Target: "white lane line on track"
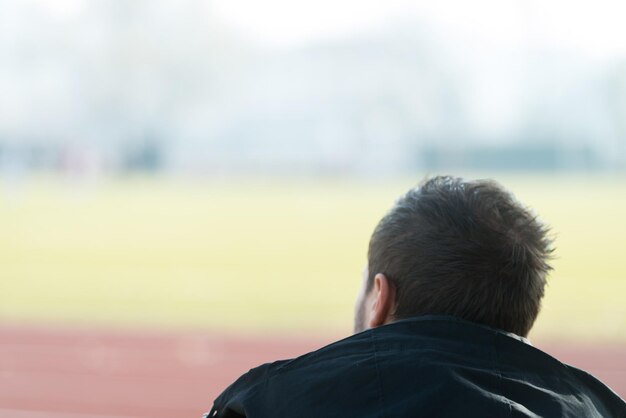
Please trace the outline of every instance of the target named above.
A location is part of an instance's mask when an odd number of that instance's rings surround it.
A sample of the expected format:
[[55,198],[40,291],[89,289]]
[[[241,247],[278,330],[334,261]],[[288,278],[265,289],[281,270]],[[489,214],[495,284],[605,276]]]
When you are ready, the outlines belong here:
[[39,410],[39,411],[32,410],[12,409],[8,409],[0,408],[0,418],[146,418],[143,417],[120,415],[87,414],[70,412],[52,412]]

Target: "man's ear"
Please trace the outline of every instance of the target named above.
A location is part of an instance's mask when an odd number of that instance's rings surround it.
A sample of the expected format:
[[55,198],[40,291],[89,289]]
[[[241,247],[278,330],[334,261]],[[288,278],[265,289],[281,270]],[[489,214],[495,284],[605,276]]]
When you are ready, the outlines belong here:
[[388,278],[383,273],[379,273],[374,277],[373,294],[374,298],[369,325],[370,328],[374,328],[385,324],[391,322],[392,316],[396,301],[395,298],[395,289],[391,284]]

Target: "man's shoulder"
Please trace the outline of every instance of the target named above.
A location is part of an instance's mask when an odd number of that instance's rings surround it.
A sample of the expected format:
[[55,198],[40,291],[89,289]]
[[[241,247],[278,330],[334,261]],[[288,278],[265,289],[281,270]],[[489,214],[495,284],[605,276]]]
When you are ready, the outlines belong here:
[[332,369],[341,364],[358,364],[372,355],[371,333],[367,331],[362,333],[350,336],[294,358],[275,361],[263,364],[251,369],[244,374],[225,390],[221,396],[230,395],[238,390],[260,385],[267,385],[269,381],[274,384],[281,379],[288,378],[290,374],[301,374],[310,372],[309,376],[312,380],[321,369]]
[[[307,399],[324,399],[328,402],[338,402],[336,388],[342,386],[346,388],[345,395],[355,393],[354,382],[372,380],[374,354],[372,347],[370,332],[363,332],[332,343],[319,349],[292,359],[284,360],[263,364],[248,371],[227,388],[214,402],[214,416],[220,417],[255,416],[255,411],[272,411],[272,416],[306,416],[294,410],[294,398],[303,397]],[[343,408],[350,408],[348,396],[343,396],[343,401],[347,403]],[[323,382],[333,382],[333,389]],[[357,405],[356,400],[352,406],[356,409]]]
[[[464,335],[462,330],[468,325],[448,317],[421,317],[404,320],[358,333],[293,359],[264,364],[249,371],[227,388],[215,401],[215,410],[229,410],[240,413],[271,408],[274,416],[310,415],[280,409],[284,406],[292,409],[294,404],[290,399],[300,399],[303,406],[310,399],[324,399],[324,403],[332,403],[337,410],[350,411],[360,416],[367,416],[381,406],[385,397],[385,384],[395,386],[411,379],[414,385],[418,382],[415,378],[419,368],[429,363],[435,364],[438,369],[447,367],[446,362],[453,361],[445,353],[467,352],[477,360],[484,356],[487,368],[491,360],[479,345],[491,343],[491,338],[478,335],[484,333],[490,334],[491,330],[480,328]],[[472,349],[472,338],[480,340]],[[428,378],[424,375],[420,382],[426,382]]]
[[[392,416],[409,416],[416,408],[441,416],[467,415],[467,410],[453,410],[456,404],[448,402],[451,397],[463,400],[465,405],[474,405],[475,416],[500,416],[515,403],[527,398],[538,400],[531,406],[540,412],[552,405],[576,408],[580,411],[607,403],[623,407],[618,396],[613,397],[602,384],[583,372],[565,365],[527,343],[523,338],[490,328],[449,317],[421,317],[400,321],[356,334],[296,358],[262,365],[249,371],[229,387],[215,401],[216,416],[265,416],[270,410],[272,416],[341,416],[348,411],[353,416],[380,416],[382,410]],[[588,405],[565,405],[580,394],[587,396]]]
[[[434,338],[427,332],[415,328],[426,328],[426,331],[434,325],[442,335],[446,334],[445,327],[451,323],[458,323],[454,319],[450,322],[448,317],[426,317],[424,318],[413,318],[396,322],[348,336],[315,350],[291,359],[281,360],[263,364],[250,370],[242,376],[231,386],[237,388],[253,385],[264,384],[269,381],[275,382],[279,378],[284,378],[290,374],[312,372],[310,379],[323,370],[337,373],[338,368],[345,366],[356,367],[371,365],[372,358],[376,355],[380,356],[389,351],[397,352],[416,349],[416,347],[426,350],[441,343],[440,338]],[[420,344],[416,344],[415,339],[423,339]],[[467,344],[468,340],[464,337],[463,344]],[[406,363],[405,359],[401,360]]]

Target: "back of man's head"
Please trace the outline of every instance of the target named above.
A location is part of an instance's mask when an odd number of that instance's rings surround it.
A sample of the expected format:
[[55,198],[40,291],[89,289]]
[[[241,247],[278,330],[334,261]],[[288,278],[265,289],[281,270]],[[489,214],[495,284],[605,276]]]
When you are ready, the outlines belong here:
[[528,334],[538,314],[548,272],[551,268],[548,263],[552,247],[546,228],[525,208],[497,183],[486,180],[468,181],[450,177],[436,177],[425,182],[399,199],[391,210],[378,224],[370,240],[368,256],[369,275],[367,287],[371,289],[375,274],[384,273],[396,291],[396,305],[392,316],[397,319],[427,314],[450,315],[524,336]]

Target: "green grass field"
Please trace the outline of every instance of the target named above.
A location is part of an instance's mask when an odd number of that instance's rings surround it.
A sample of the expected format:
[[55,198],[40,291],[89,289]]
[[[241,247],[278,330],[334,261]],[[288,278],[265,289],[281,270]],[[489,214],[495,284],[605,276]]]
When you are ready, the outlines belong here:
[[[93,185],[40,177],[17,184],[0,183],[0,321],[14,321],[160,327],[204,328],[241,331],[278,332],[311,329],[321,332],[348,333],[352,326],[353,300],[358,288],[369,236],[377,221],[399,196],[417,180],[376,183],[319,181],[266,181],[198,182],[150,179],[108,180]],[[626,340],[626,218],[626,180],[605,177],[569,178],[519,176],[499,179],[552,226],[557,238],[556,258],[542,313],[534,332],[534,336]]]

